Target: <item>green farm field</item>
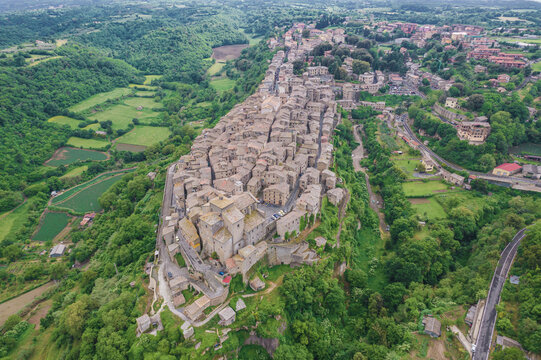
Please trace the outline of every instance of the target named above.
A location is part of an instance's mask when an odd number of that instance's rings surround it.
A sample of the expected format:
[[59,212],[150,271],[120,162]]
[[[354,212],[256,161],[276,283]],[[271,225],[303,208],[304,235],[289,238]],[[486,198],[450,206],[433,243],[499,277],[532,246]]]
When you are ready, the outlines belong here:
[[[110,107],[103,111],[94,114],[89,118],[93,120],[104,121],[111,120],[113,130],[126,129],[130,123],[131,124],[133,119],[136,118],[143,122],[148,121],[158,116],[158,112],[145,108],[141,111],[137,111],[136,107],[121,104]],[[136,98],[136,100],[149,100],[151,99],[140,98]]]
[[97,211],[101,210],[101,206],[99,205],[98,198],[114,184],[122,178],[123,174],[119,175],[113,176],[100,182],[95,183],[80,191],[71,197],[55,205],[61,208],[65,208],[80,213],[91,211]]
[[56,116],[49,119],[48,118],[48,122],[54,123],[60,125],[67,125],[72,129],[79,129],[78,124],[82,123],[78,120],[65,116]]
[[541,144],[527,143],[525,143],[518,146],[512,147],[509,152],[513,154],[524,154],[537,155],[541,155]]
[[66,178],[78,176],[88,169],[88,166],[86,165],[78,167],[77,167],[67,172],[67,173],[60,177],[61,179]]
[[412,204],[412,208],[415,209],[418,214],[423,218],[430,220],[446,218],[446,213],[442,206],[438,202],[433,196],[428,198],[410,198],[409,200]]
[[207,74],[211,76],[213,76],[219,73],[225,65],[225,63],[216,61],[207,71]]
[[540,71],[541,73],[541,62],[538,62],[533,64],[532,63],[531,67],[533,71]]
[[105,153],[77,148],[67,147],[62,147],[56,151],[52,158],[48,160],[46,164],[52,166],[57,166],[68,165],[73,163],[77,161],[84,161],[88,160],[99,161],[106,160],[107,156]]
[[28,201],[11,212],[10,213],[6,213],[0,216],[0,241],[4,240],[5,237],[11,232],[15,233],[21,228],[22,228],[26,220],[26,216],[29,210],[29,205]]
[[153,91],[157,89],[157,87],[156,86],[146,85],[135,84],[131,84],[130,83],[129,88],[140,90],[144,90]]
[[393,159],[393,161],[397,167],[403,170],[408,176],[408,178],[413,178],[413,173],[417,167],[420,163],[421,158],[411,158],[407,159]]
[[87,110],[108,100],[117,99],[127,95],[131,93],[133,89],[125,88],[118,88],[108,92],[97,94],[69,108],[70,111],[77,112],[81,112]]
[[406,197],[427,197],[438,193],[439,192],[443,192],[449,189],[447,185],[440,181],[429,181],[425,182],[419,181],[412,182],[407,182],[403,183],[403,189],[405,193]]
[[215,90],[220,91],[226,91],[233,88],[235,85],[236,81],[228,78],[220,78],[222,79],[211,80],[210,84]]
[[157,94],[156,93],[155,91],[137,91],[135,94],[135,96],[140,97],[153,97]]
[[[61,202],[78,192],[92,184],[94,184],[115,175],[119,174],[118,172],[113,174],[109,173],[105,173],[98,176],[93,179],[86,182],[73,187],[65,191],[61,194],[52,199],[52,204],[54,205]],[[129,170],[119,172],[123,175],[131,171]]]
[[[132,106],[136,108],[140,106],[142,106],[144,110],[145,109],[158,109],[163,107],[164,106],[160,103],[156,102],[153,98],[145,97],[131,97],[126,99],[124,102],[127,105]],[[151,92],[146,92],[149,93]]]
[[117,144],[129,144],[134,145],[149,146],[164,140],[168,138],[171,133],[169,129],[164,127],[140,126],[135,126],[133,130],[125,134],[117,139]]
[[37,233],[33,236],[33,240],[38,241],[50,241],[54,239],[68,224],[70,219],[68,215],[64,213],[51,212],[47,212],[42,220],[41,224]]
[[159,79],[163,76],[161,75],[145,75],[145,78],[144,85],[151,85],[152,81],[155,80]]
[[105,140],[97,139],[87,139],[76,137],[70,137],[67,142],[68,145],[79,148],[94,149],[105,149],[108,144],[109,146],[109,142]]

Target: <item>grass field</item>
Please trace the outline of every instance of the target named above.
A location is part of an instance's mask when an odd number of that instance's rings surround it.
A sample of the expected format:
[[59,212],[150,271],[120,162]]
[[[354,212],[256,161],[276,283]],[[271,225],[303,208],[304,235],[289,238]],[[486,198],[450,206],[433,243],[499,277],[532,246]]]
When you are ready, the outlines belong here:
[[170,129],[163,127],[140,126],[136,126],[133,130],[125,134],[117,139],[117,143],[137,145],[146,146],[152,145],[168,138],[170,134]]
[[[47,165],[53,166],[57,166],[68,165],[78,161],[94,160],[96,161],[107,160],[107,155],[101,152],[95,151],[91,151],[77,148],[67,147],[63,147],[58,149],[50,160],[47,161]],[[86,138],[81,140],[87,140]],[[70,143],[69,139],[67,143]]]
[[[112,106],[101,112],[96,113],[89,117],[93,120],[104,121],[108,120],[112,121],[112,127],[114,130],[125,129],[131,124],[133,119],[136,118],[142,122],[149,121],[158,116],[158,113],[150,109],[145,108],[141,111],[137,111],[136,107],[121,104]],[[137,98],[135,100],[149,100],[151,99]]]
[[225,63],[216,61],[207,71],[207,74],[211,76],[213,76],[219,73],[225,65]]
[[80,124],[80,121],[66,116],[56,116],[49,119],[48,118],[48,122],[54,123],[60,125],[67,125],[72,129],[79,129],[78,124]]
[[155,91],[137,91],[135,94],[135,96],[140,97],[153,97],[157,94],[156,93]]
[[541,62],[537,62],[537,63],[531,65],[532,70],[535,71],[541,71]]
[[417,158],[411,159],[413,158],[410,158],[406,159],[393,159],[393,161],[396,165],[398,167],[404,171],[410,174],[414,172],[417,167],[420,163],[421,158]]
[[146,85],[135,84],[131,84],[130,83],[129,88],[142,89],[150,91],[153,91],[157,89],[157,87],[156,86]]
[[509,152],[513,154],[524,154],[537,155],[541,155],[541,144],[527,143],[525,143],[518,146],[512,147]]
[[40,241],[44,241],[42,242],[53,240],[68,224],[70,219],[68,215],[64,213],[48,212],[44,217],[37,233],[34,235],[33,240]]
[[220,91],[226,91],[233,88],[235,85],[236,81],[228,78],[221,78],[219,79],[213,80],[209,83],[215,90]]
[[141,106],[145,109],[158,109],[163,107],[164,106],[160,103],[156,102],[153,98],[145,97],[131,97],[126,99],[124,102],[127,105],[132,106],[136,108],[140,106]]
[[159,79],[163,76],[161,75],[145,75],[145,78],[144,85],[151,85],[151,81]]
[[142,152],[146,150],[146,146],[129,144],[120,143],[116,143],[115,149],[118,151],[123,151],[136,152]]
[[409,199],[412,204],[412,208],[415,209],[418,214],[422,217],[428,220],[440,219],[446,217],[446,213],[442,206],[441,206],[433,196],[429,198]]
[[69,108],[70,111],[77,112],[81,112],[89,109],[108,100],[120,98],[121,97],[129,94],[133,91],[128,88],[118,88],[108,92],[97,94]]
[[114,176],[97,183],[91,185],[75,194],[74,196],[54,205],[64,208],[73,210],[73,211],[81,213],[91,211],[97,211],[101,210],[101,206],[99,205],[98,198],[114,184],[122,178],[123,174]]
[[26,220],[26,216],[29,209],[29,203],[27,202],[10,213],[0,217],[0,241],[4,240],[4,239],[11,231],[15,232],[22,228]]
[[438,191],[447,190],[448,186],[440,181],[429,181],[425,182],[419,181],[413,182],[407,182],[403,183],[403,189],[407,197],[425,197],[433,195],[438,193]]
[[62,178],[60,179],[66,178],[78,176],[88,169],[88,166],[86,165],[78,167],[77,167],[71,170],[59,178]]

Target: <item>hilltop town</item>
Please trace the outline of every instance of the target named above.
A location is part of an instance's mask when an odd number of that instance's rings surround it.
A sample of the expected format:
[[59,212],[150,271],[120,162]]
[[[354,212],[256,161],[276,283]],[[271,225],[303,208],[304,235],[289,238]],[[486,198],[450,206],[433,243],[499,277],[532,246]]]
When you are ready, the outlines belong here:
[[490,6],[469,2],[413,2],[286,0],[280,4],[264,1],[127,1],[46,0],[0,6],[0,174],[0,359],[8,359],[246,359],[277,360],[352,359],[529,360],[541,355],[539,305],[541,222],[541,5],[530,1],[491,1]]
[[[396,113],[396,106],[388,106],[385,101],[364,101],[359,98],[361,93],[380,94],[382,88],[388,87],[390,95],[426,97],[419,89],[424,83],[436,90],[448,91],[456,84],[452,78],[447,80],[420,69],[420,64],[412,61],[404,47],[399,52],[405,56],[406,74],[384,73],[379,70],[361,73],[353,70],[355,60],[349,56],[344,57],[342,68],[347,80],[338,81],[327,66],[314,63],[314,49],[330,47],[354,52],[357,46],[347,44],[345,30],[341,28],[323,31],[302,23],[296,23],[280,37],[268,40],[269,48],[277,50],[257,91],[242,103],[237,105],[211,129],[204,129],[194,141],[189,154],[183,156],[168,169],[162,213],[162,223],[157,241],[158,289],[170,310],[185,321],[183,331],[185,337],[193,336],[193,327],[204,324],[217,314],[222,324],[234,321],[235,310],[227,305],[231,278],[238,274],[255,291],[262,291],[266,284],[252,270],[261,260],[270,266],[284,264],[294,266],[315,264],[320,257],[306,242],[297,238],[318,217],[323,197],[336,206],[340,206],[347,194],[345,188],[336,186],[342,181],[331,169],[333,162],[332,130],[342,121],[342,109],[349,111],[361,107],[369,107],[414,151],[420,151],[422,171],[439,176],[448,183],[469,190],[471,179],[478,178],[531,191],[541,191],[541,182],[530,177],[513,177],[522,167],[507,171],[507,164],[495,168],[492,174],[476,173],[467,179],[456,171],[463,169],[447,162],[431,151],[410,128],[411,122],[407,115]],[[523,67],[525,63],[519,56],[502,53],[493,42],[481,36],[483,28],[458,25],[439,27],[385,22],[374,25],[380,31],[402,30],[405,34],[415,33],[408,39],[396,39],[395,43],[408,40],[420,47],[437,33],[447,50],[458,42],[470,51],[467,58],[478,59],[490,44],[490,53],[498,55],[487,59],[505,67]],[[458,98],[446,97],[441,104],[433,103],[433,112],[457,130],[457,136],[473,145],[483,144],[492,130],[486,116],[479,116],[472,120],[454,110],[460,107]],[[150,318],[145,314],[138,322],[138,335],[150,328]],[[199,294],[197,300],[187,303],[184,294],[188,288]],[[300,73],[296,68],[296,62],[307,63]],[[509,76],[498,76],[498,82],[509,82]],[[324,50],[323,57],[331,57],[331,50]],[[184,259],[182,268],[177,261],[179,254]],[[321,238],[317,246],[325,245],[326,239]],[[421,127],[419,135],[427,135]]]

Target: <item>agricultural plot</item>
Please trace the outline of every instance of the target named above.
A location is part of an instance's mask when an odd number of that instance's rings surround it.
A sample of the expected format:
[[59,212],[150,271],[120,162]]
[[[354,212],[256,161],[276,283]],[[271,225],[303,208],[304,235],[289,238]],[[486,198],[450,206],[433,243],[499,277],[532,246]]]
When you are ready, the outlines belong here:
[[120,174],[93,184],[85,188],[63,201],[56,204],[55,205],[61,208],[64,208],[78,213],[82,213],[92,211],[97,211],[101,210],[101,206],[99,205],[98,198],[114,184],[121,179],[123,174]]
[[218,75],[225,65],[225,62],[221,62],[217,61],[207,70],[207,74],[210,76]]
[[80,121],[66,116],[55,116],[53,117],[52,117],[47,120],[49,123],[53,123],[59,125],[66,125],[70,127],[72,129],[77,129],[80,127],[78,126],[81,122]]
[[137,91],[135,94],[135,96],[140,97],[153,97],[157,94],[156,93],[155,91]]
[[164,127],[140,126],[136,126],[133,130],[125,134],[117,139],[117,149],[120,144],[126,144],[144,146],[149,146],[164,140],[168,138],[171,133],[169,129]]
[[97,94],[69,108],[70,111],[75,112],[81,112],[87,110],[108,100],[117,99],[127,95],[131,93],[133,89],[125,88],[118,88],[108,92]]
[[[119,104],[110,107],[103,111],[94,114],[89,118],[100,122],[109,120],[112,121],[112,127],[114,130],[125,129],[131,124],[133,119],[136,118],[143,122],[149,122],[158,116],[158,112],[145,108],[140,111],[135,107],[127,105]],[[136,98],[136,100],[149,100],[142,98]]]
[[399,168],[404,171],[408,177],[408,179],[414,179],[413,173],[415,172],[417,168],[420,163],[421,158],[394,158],[393,161],[395,165]]
[[130,83],[129,88],[140,90],[146,91],[144,90],[153,91],[157,89],[157,87],[156,86],[146,85],[135,84],[131,84]]
[[152,81],[155,80],[159,79],[163,76],[161,75],[145,75],[145,78],[144,85],[151,85]]
[[[101,152],[69,147],[62,147],[53,154],[52,158],[45,163],[50,166],[59,166],[68,165],[78,161],[85,161],[89,160],[98,161],[107,160],[107,155]],[[68,145],[70,143],[71,137],[68,141]],[[88,140],[86,139],[80,139],[83,140]]]
[[533,71],[541,71],[541,62],[539,62],[532,64],[531,67]]
[[218,61],[224,61],[231,60],[235,59],[239,57],[243,49],[249,46],[248,44],[240,44],[236,45],[230,45],[222,46],[214,48],[212,53],[212,57]]
[[[72,196],[83,189],[91,185],[92,184],[99,182],[116,174],[105,173],[98,176],[93,179],[86,182],[78,185],[69,189],[69,190],[65,191],[59,195],[52,199],[51,203],[54,205],[63,201]],[[122,172],[123,175],[126,172]]]
[[0,241],[4,240],[5,237],[10,233],[15,233],[24,226],[29,208],[29,201],[23,204],[9,213],[6,213],[0,216]]
[[67,125],[72,129],[76,129],[80,128],[78,126],[81,122],[78,120],[65,116],[56,116],[49,119],[48,118],[48,122],[53,123],[60,125]]
[[132,106],[136,108],[140,106],[144,109],[158,109],[163,107],[164,106],[160,103],[156,102],[153,98],[147,97],[131,97],[126,99],[124,102],[127,105]]
[[145,151],[147,146],[129,144],[119,143],[117,143],[115,149],[118,151],[127,151],[136,153]]
[[103,150],[107,149],[106,148],[109,143],[107,140],[97,139],[88,139],[76,137],[70,137],[67,142],[66,144],[73,147],[85,149]]
[[61,178],[61,179],[78,176],[88,169],[88,166],[86,165],[78,167],[77,167],[71,170],[59,178]]
[[541,155],[541,144],[527,143],[525,143],[520,145],[510,148],[510,153],[515,154],[522,154],[537,155]]
[[47,212],[42,220],[37,232],[33,235],[33,240],[38,241],[52,241],[68,224],[70,219],[68,215],[64,213],[51,212]]
[[446,213],[442,206],[438,202],[433,196],[429,198],[411,198],[408,200],[412,203],[412,208],[423,218],[428,220],[432,220],[437,219],[446,218]]
[[216,91],[226,91],[233,88],[235,85],[236,81],[228,78],[219,78],[221,79],[216,79],[211,81],[210,84]]
[[428,197],[435,194],[447,191],[449,186],[440,181],[430,181],[424,182],[420,181],[404,182],[403,185],[403,189],[405,193],[406,197],[412,197],[410,198],[421,197]]

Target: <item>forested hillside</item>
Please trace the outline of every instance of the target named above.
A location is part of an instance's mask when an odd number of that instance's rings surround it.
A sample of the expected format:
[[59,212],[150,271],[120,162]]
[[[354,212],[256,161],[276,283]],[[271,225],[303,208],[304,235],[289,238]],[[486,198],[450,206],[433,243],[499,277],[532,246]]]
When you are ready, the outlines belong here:
[[32,171],[42,164],[60,146],[67,140],[69,132],[46,122],[47,118],[63,113],[69,106],[100,92],[111,90],[116,87],[127,86],[130,82],[137,81],[137,71],[132,67],[122,62],[106,58],[90,50],[75,46],[62,48],[57,52],[62,58],[49,61],[41,65],[30,67],[0,67],[0,85],[2,89],[0,96],[0,135],[2,139],[0,150],[3,155],[0,159],[0,173],[2,174],[0,188],[12,190],[22,190],[27,186],[29,178],[35,181]]

